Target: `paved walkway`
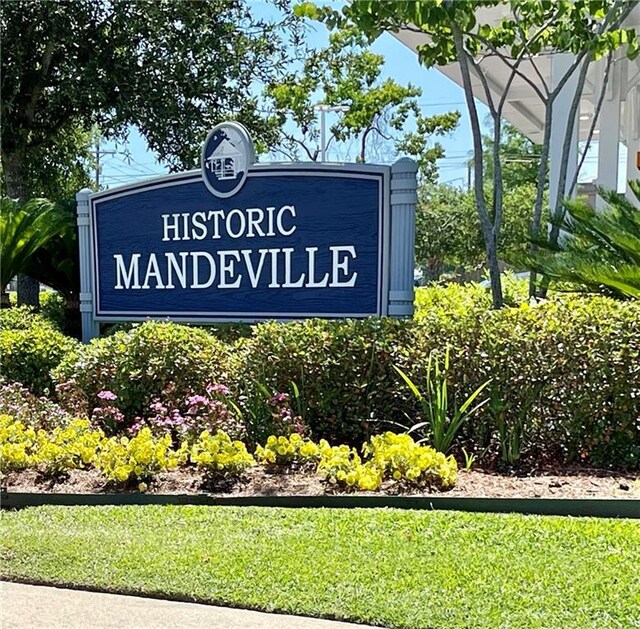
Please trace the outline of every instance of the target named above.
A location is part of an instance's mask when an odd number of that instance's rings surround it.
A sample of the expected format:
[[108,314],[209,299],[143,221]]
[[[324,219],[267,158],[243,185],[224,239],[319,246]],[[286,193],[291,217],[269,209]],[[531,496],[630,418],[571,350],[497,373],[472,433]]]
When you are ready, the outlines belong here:
[[362,625],[293,616],[280,615],[206,605],[64,589],[49,587],[0,582],[0,628],[8,629],[201,629],[364,629]]

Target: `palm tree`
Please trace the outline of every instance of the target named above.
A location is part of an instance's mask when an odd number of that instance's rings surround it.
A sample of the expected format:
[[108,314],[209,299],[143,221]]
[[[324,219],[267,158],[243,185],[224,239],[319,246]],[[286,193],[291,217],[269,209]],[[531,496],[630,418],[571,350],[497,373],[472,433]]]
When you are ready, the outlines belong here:
[[[624,197],[614,191],[599,189],[599,193],[609,206],[602,211],[597,211],[582,201],[566,201],[567,213],[561,224],[564,236],[555,248],[544,240],[536,241],[541,250],[525,260],[526,265],[533,271],[544,275],[553,280],[575,284],[578,290],[603,293],[621,299],[640,299],[640,210]],[[634,194],[640,202],[640,180],[629,183]]]
[[3,308],[9,305],[9,297],[5,290],[8,283],[16,274],[24,272],[27,268],[33,255],[51,239],[60,232],[64,219],[55,204],[45,199],[32,199],[25,202],[20,200],[3,197],[0,204],[0,304]]
[[51,238],[31,256],[26,266],[26,273],[31,277],[59,292],[66,300],[68,309],[77,309],[80,289],[79,256],[76,220],[76,201],[58,201],[55,205],[55,210],[60,216],[56,219],[58,226],[58,232]]

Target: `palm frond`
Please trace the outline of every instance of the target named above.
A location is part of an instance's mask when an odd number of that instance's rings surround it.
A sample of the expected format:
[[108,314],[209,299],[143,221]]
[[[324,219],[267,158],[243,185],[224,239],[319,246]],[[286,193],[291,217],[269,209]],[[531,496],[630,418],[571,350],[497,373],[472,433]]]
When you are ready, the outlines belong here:
[[25,272],[30,259],[33,255],[62,229],[63,219],[55,204],[45,199],[32,199],[25,202],[3,197],[0,206],[0,282],[3,288],[16,274]]
[[[582,201],[568,201],[565,205],[567,212],[560,224],[563,236],[554,247],[543,238],[536,239],[535,243],[540,250],[523,261],[531,270],[560,282],[574,284],[578,290],[603,293],[622,299],[640,299],[640,211],[630,201],[613,191],[598,189],[600,195],[609,205],[602,211],[597,211]],[[631,189],[640,202],[640,181],[630,182]]]

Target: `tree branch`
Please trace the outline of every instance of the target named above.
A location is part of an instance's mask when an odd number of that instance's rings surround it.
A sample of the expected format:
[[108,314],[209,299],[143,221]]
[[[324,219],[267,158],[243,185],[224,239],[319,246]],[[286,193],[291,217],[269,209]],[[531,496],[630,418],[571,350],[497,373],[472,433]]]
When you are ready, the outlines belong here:
[[609,52],[608,56],[600,92],[594,113],[593,118],[586,140],[584,148],[569,190],[568,196],[572,196],[577,184],[578,176],[586,158],[593,136],[596,124],[598,120],[606,92],[613,60],[613,53]]
[[474,152],[474,190],[477,209],[482,228],[491,281],[493,308],[500,308],[503,304],[502,291],[499,268],[497,258],[497,235],[494,231],[487,209],[483,194],[484,180],[483,154],[479,119],[474,97],[469,65],[469,54],[464,47],[462,32],[456,24],[452,22],[451,26],[457,55],[460,66],[464,92],[470,117],[473,138]]

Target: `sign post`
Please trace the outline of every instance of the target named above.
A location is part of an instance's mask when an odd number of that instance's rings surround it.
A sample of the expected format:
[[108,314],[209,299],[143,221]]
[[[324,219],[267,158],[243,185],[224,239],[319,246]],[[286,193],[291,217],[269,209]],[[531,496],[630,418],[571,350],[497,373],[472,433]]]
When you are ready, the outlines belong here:
[[211,131],[203,147],[201,169],[158,178],[97,193],[84,190],[77,194],[81,276],[81,310],[84,342],[97,335],[99,322],[145,320],[150,318],[202,323],[229,321],[290,320],[310,317],[333,318],[384,316],[409,317],[413,312],[413,263],[415,232],[416,164],[405,158],[392,165],[292,163],[288,164],[256,164],[252,142],[247,130],[237,123],[222,123]]

